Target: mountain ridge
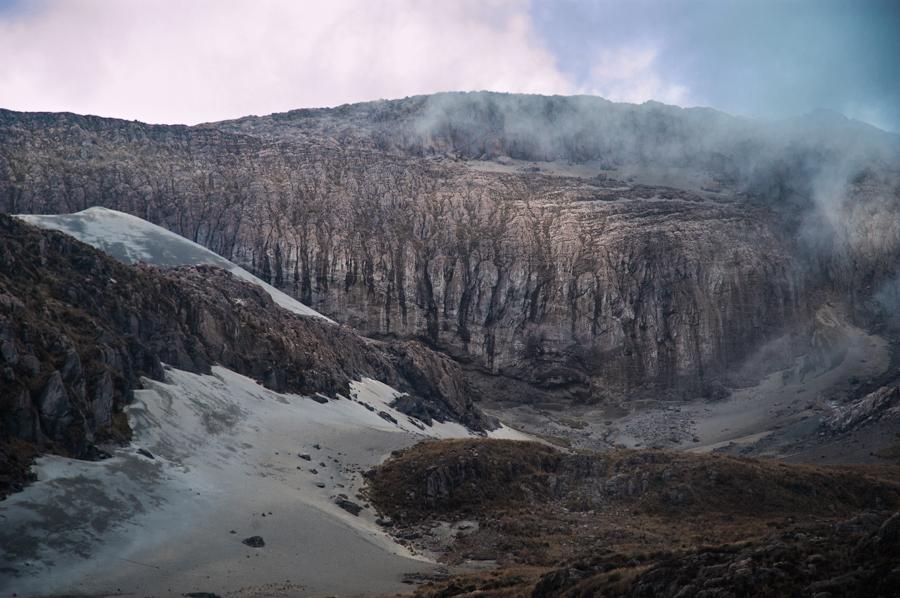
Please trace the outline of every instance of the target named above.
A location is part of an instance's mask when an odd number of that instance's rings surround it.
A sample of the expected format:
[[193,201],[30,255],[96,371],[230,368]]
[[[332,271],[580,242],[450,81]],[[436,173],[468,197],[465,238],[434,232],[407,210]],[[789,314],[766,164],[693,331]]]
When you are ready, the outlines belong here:
[[[294,118],[298,112],[250,119],[247,132],[229,120],[220,126],[172,127],[62,116],[24,117],[6,112],[0,123],[0,197],[9,212],[73,212],[96,204],[135,214],[210,248],[317,310],[375,336],[417,338],[452,356],[582,401],[600,401],[600,387],[619,395],[636,390],[637,382],[688,393],[721,388],[729,370],[776,335],[809,321],[825,296],[847,298],[854,318],[876,322],[889,316],[900,248],[895,217],[900,177],[895,164],[868,160],[882,150],[863,140],[837,148],[808,141],[770,153],[753,130],[746,139],[705,131],[706,120],[736,120],[716,112],[683,110],[656,104],[630,106],[583,98],[470,93],[418,97],[323,110],[324,120]],[[728,315],[759,307],[762,298],[775,303],[748,319]],[[611,108],[611,114],[578,111],[581,103]],[[729,322],[754,320],[759,324],[732,332]],[[710,264],[734,260],[726,278]],[[551,122],[569,123],[556,133],[545,126]],[[287,117],[284,130],[270,123]],[[696,138],[704,142],[685,152]]]

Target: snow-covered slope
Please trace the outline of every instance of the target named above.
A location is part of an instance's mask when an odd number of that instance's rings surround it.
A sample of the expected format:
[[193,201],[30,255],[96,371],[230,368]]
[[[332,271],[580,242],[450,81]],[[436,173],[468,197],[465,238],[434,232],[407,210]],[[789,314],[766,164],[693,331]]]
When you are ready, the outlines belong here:
[[60,215],[19,215],[18,217],[38,227],[59,230],[101,250],[126,263],[143,262],[162,267],[208,264],[230,271],[234,276],[262,287],[278,305],[297,314],[331,320],[253,275],[249,272],[200,245],[182,237],[166,229],[129,214],[101,207],[93,207],[76,213]]
[[[402,574],[427,570],[434,564],[398,544],[375,523],[375,513],[357,493],[363,483],[362,473],[396,450],[426,438],[466,437],[474,434],[458,422],[426,424],[391,407],[400,392],[371,378],[350,383],[348,395],[331,399],[276,393],[235,372],[217,365],[208,376],[167,367],[164,381],[143,379],[127,412],[134,434],[131,445],[107,448],[113,456],[98,463],[44,455],[34,468],[39,480],[0,503],[0,595],[130,595],[179,596],[198,591],[233,596],[386,594],[403,590]],[[279,304],[300,315],[321,316],[199,245],[131,216],[98,207],[73,215],[21,217],[38,226],[61,230],[126,262],[142,261],[157,265],[214,264],[265,288]],[[251,536],[263,536],[266,546],[257,549],[241,542]],[[503,426],[490,436],[525,437]],[[355,502],[362,510],[354,515],[343,501]]]
[[[215,366],[211,375],[199,375],[168,368],[165,383],[145,379],[128,414],[135,432],[132,446],[114,450],[111,460],[88,462],[53,456],[42,457],[36,469],[40,480],[0,504],[0,589],[2,595],[117,594],[162,596],[198,592],[248,596],[388,593],[402,590],[401,574],[429,569],[433,564],[398,545],[375,524],[375,515],[356,494],[363,481],[361,473],[393,451],[427,437],[464,437],[472,434],[461,425],[446,423],[429,427],[389,407],[398,392],[372,379],[352,384],[350,396],[322,403],[305,396],[275,393],[230,370]],[[340,494],[364,507],[357,517],[342,509],[336,502]],[[241,541],[251,536],[263,536],[265,547],[252,549]],[[515,434],[507,428],[497,431],[499,437]]]

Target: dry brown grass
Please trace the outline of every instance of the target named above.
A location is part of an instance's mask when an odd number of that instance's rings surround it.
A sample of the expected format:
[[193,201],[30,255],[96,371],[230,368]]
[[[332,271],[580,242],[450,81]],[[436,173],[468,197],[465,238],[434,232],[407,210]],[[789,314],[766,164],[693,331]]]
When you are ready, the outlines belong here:
[[[501,571],[463,575],[418,589],[418,596],[449,596],[453,595],[506,596],[530,595],[540,571],[547,572],[565,562],[603,562],[601,573],[592,575],[590,583],[613,595],[652,564],[681,555],[727,546],[737,549],[798,527],[824,526],[866,511],[900,508],[900,471],[893,467],[824,467],[711,455],[697,455],[659,451],[618,451],[600,454],[571,454],[537,443],[488,440],[427,441],[397,454],[370,474],[368,493],[378,509],[398,522],[402,529],[416,529],[426,534],[432,521],[475,519],[482,525],[476,533],[460,537],[445,547],[444,560],[450,564],[491,558],[501,564]],[[636,491],[607,493],[605,482],[620,476],[638,481]],[[515,582],[515,578],[523,565],[530,573]]]
[[[370,474],[368,494],[379,510],[403,526],[427,529],[431,521],[477,519],[483,524],[477,533],[457,539],[443,557],[452,564],[471,559],[494,559],[508,565],[550,566],[561,561],[584,558],[605,550],[634,557],[751,541],[798,524],[834,521],[868,509],[892,509],[900,507],[900,486],[893,468],[832,468],[739,458],[658,451],[618,451],[600,454],[571,454],[537,443],[488,440],[455,440],[422,443],[398,454]],[[605,483],[615,478],[623,490],[607,492]],[[633,480],[634,492],[628,493],[626,480]]]
[[[823,517],[840,516],[865,508],[889,508],[900,505],[900,468],[889,466],[827,467],[742,458],[724,455],[701,455],[653,450],[623,450],[592,454],[568,454],[539,443],[490,440],[427,441],[399,453],[371,474],[370,490],[373,501],[394,517],[414,523],[438,514],[461,517],[469,513],[497,512],[550,503],[562,505],[572,512],[633,512],[644,517],[681,518],[720,516],[725,518],[805,515],[813,512]],[[619,489],[612,492],[607,488],[611,483]]]

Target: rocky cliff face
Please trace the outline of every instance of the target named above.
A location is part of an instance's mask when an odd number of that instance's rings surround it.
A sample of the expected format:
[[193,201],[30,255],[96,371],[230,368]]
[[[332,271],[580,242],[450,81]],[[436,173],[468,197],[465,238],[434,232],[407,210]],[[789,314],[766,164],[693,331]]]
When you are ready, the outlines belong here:
[[477,430],[490,424],[472,405],[472,395],[455,363],[417,343],[371,341],[320,319],[299,316],[278,308],[260,287],[239,281],[223,270],[206,266],[161,270],[147,266],[129,267],[65,235],[36,229],[15,219],[0,215],[0,445],[5,456],[14,441],[81,457],[92,456],[96,440],[128,437],[128,425],[121,413],[141,375],[162,380],[165,365],[196,372],[207,372],[214,363],[251,377],[273,390],[332,396],[345,392],[350,381],[370,376],[410,393],[401,407],[424,420],[459,421]]
[[514,376],[578,400],[599,400],[606,394],[641,390],[714,393],[727,371],[771,337],[801,325],[822,299],[836,296],[870,321],[886,321],[898,303],[896,265],[900,256],[900,180],[895,137],[834,118],[768,126],[705,110],[682,110],[655,104],[634,107],[588,98],[548,98],[494,94],[451,94],[283,114],[193,127],[166,127],[72,115],[0,113],[0,196],[9,212],[67,212],[97,204],[129,212],[163,225],[234,260],[327,315],[377,337],[411,337],[491,373]]

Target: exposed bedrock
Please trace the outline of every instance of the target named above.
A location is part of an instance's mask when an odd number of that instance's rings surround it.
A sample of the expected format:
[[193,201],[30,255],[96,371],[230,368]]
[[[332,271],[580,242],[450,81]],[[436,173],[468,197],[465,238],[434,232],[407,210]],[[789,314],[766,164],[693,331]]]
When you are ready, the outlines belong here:
[[[552,232],[532,245],[494,249],[490,257],[462,258],[439,252],[425,276],[423,268],[410,268],[409,279],[428,280],[426,298],[411,282],[406,292],[410,300],[405,308],[393,307],[391,320],[386,322],[384,305],[363,289],[331,289],[320,306],[372,334],[417,334],[464,361],[569,394],[576,399],[591,400],[623,388],[676,389],[715,393],[718,378],[728,367],[736,364],[761,342],[781,332],[805,311],[798,288],[802,283],[785,243],[771,228],[765,211],[716,204],[655,200],[633,200],[608,204],[580,203],[548,218]],[[529,232],[521,229],[509,239]]]
[[[717,395],[728,372],[772,337],[802,329],[823,301],[834,298],[868,322],[886,323],[900,311],[900,230],[897,161],[885,160],[899,146],[890,135],[859,130],[847,121],[802,122],[793,126],[805,143],[793,146],[789,135],[711,111],[685,111],[660,105],[626,106],[595,100],[453,94],[246,119],[197,127],[159,126],[77,115],[0,112],[0,206],[14,212],[73,212],[96,204],[128,212],[164,226],[229,258],[322,312],[369,335],[385,339],[414,338],[473,367],[522,379],[576,400],[591,401],[625,390]],[[630,176],[637,169],[686,181],[665,186]],[[557,162],[510,168],[504,156]],[[845,160],[846,138],[870,149]],[[521,126],[523,116],[540,124],[533,130]],[[539,145],[534,135],[548,137],[553,147]],[[494,162],[461,162],[457,155]]]

